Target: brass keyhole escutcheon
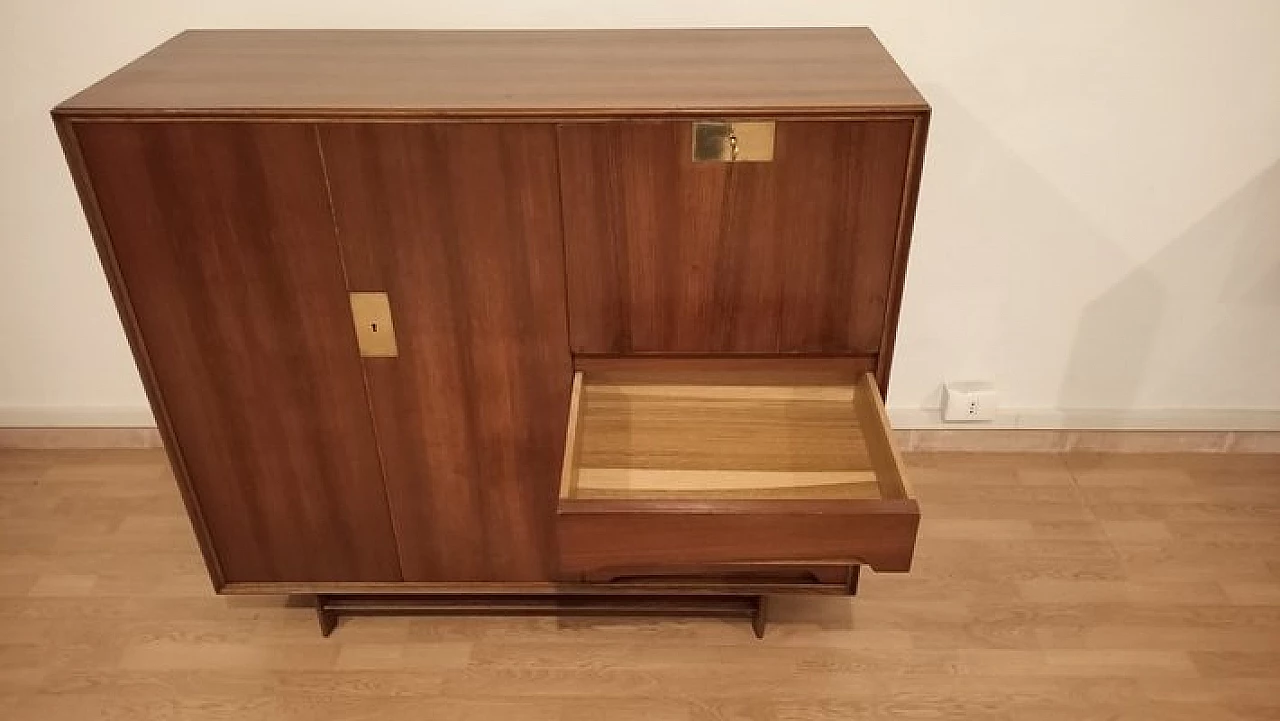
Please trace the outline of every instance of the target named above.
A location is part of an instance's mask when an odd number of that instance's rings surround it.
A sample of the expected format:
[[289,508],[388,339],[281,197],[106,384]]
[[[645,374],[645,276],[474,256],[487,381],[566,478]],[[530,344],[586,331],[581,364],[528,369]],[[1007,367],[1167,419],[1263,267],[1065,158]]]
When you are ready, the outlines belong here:
[[382,292],[354,292],[349,294],[353,320],[360,356],[365,357],[394,357],[398,355],[398,351],[388,296]]
[[773,160],[775,132],[775,124],[770,121],[728,122],[699,121],[693,124],[693,136],[692,159],[696,162],[768,162]]

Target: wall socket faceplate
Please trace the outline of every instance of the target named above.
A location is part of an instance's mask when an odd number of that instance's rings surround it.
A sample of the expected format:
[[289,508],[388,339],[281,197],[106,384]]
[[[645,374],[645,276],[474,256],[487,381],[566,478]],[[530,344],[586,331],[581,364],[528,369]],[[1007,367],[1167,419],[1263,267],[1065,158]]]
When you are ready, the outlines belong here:
[[995,420],[997,402],[994,384],[986,381],[949,381],[944,383],[943,404],[943,420],[948,422],[985,421]]

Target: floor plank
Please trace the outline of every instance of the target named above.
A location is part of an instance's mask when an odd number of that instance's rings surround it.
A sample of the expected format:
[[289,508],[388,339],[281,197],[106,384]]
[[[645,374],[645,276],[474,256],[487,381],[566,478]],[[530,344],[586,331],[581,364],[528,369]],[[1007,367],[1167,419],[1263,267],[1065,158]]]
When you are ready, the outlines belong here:
[[1255,455],[909,454],[907,458],[924,516],[914,572],[906,575],[864,574],[860,598],[780,598],[773,601],[768,636],[758,642],[743,622],[700,619],[566,618],[352,618],[329,640],[319,637],[311,610],[281,599],[213,596],[161,451],[0,451],[0,717],[14,721],[104,719],[533,719],[537,721],[910,718],[1031,720],[1079,719],[1263,719],[1280,717],[1280,457]]

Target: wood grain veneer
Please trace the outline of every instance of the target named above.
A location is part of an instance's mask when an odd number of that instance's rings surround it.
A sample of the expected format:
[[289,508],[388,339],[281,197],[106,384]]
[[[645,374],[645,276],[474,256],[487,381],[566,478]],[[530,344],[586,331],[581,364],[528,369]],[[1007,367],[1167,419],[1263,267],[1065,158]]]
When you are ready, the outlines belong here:
[[742,385],[731,370],[722,370],[717,383],[674,383],[659,373],[646,379],[634,377],[624,384],[579,371],[575,379],[560,490],[560,499],[663,499],[910,498],[904,487],[901,459],[889,438],[888,424],[873,377],[866,372],[856,385]]
[[574,355],[574,370],[591,374],[593,381],[601,383],[656,383],[690,385],[706,385],[723,384],[730,376],[736,385],[785,385],[794,386],[851,385],[876,367],[875,356],[815,357],[746,357],[741,355],[725,356],[608,356]]
[[671,498],[694,499],[729,499],[740,498],[763,499],[834,499],[879,498],[881,494],[874,471],[769,471],[609,468],[580,467],[573,490],[574,497],[582,499],[666,499]]
[[859,381],[853,405],[867,454],[879,474],[882,490],[885,498],[912,498],[914,494],[905,471],[905,464],[892,434],[892,429],[882,398],[882,394],[872,374],[866,373]]
[[161,421],[184,463],[176,468],[190,485],[201,512],[194,522],[206,524],[225,582],[401,580],[371,420],[366,404],[335,238],[313,129],[305,124],[177,123],[164,124],[94,123],[75,126],[74,133],[106,230],[98,237],[127,290],[131,317],[127,330],[145,344],[147,381]]
[[352,290],[385,290],[390,297],[399,346],[398,358],[365,358],[364,365],[406,581],[537,581],[553,577],[552,523],[572,374],[566,334],[554,130],[551,126],[515,124],[352,124],[323,125],[320,134],[348,284]]
[[575,353],[671,353],[876,354],[883,338],[914,124],[911,120],[862,121],[777,122],[774,161],[762,163],[696,163],[689,155],[692,127],[689,122],[578,123],[559,126],[559,144],[571,335]]
[[[55,117],[54,124],[85,218],[129,347],[138,369],[143,388],[157,426],[155,435],[166,453],[206,569],[215,591],[225,587],[226,577],[214,546],[211,532],[199,503],[168,412],[161,398],[156,373],[142,337],[129,293],[113,250],[103,214],[90,180],[84,155],[76,135],[74,122],[66,117]],[[53,437],[45,434],[45,429],[26,429],[32,431],[29,435],[43,436],[42,441],[53,441]],[[119,438],[108,429],[113,444]],[[75,434],[77,442],[83,442],[82,434]],[[65,443],[63,435],[57,442]],[[5,448],[13,447],[0,443]],[[85,445],[77,447],[99,447]]]
[[615,115],[690,113],[916,112],[928,106],[868,28],[755,29],[491,31],[226,30],[184,32],[59,106],[59,112],[86,114],[312,115],[403,114],[442,116]]
[[626,565],[677,566],[703,563],[826,560],[868,565],[879,572],[909,571],[920,514],[915,501],[870,499],[840,500],[823,499],[723,500],[718,499],[654,500],[591,499],[562,501],[559,510],[560,570],[567,574]]
[[869,461],[861,442],[861,432],[853,412],[853,388],[829,387],[614,385],[594,384],[588,375],[584,388],[584,411],[577,439],[582,446],[579,467],[602,469],[787,472],[818,473],[870,469]]

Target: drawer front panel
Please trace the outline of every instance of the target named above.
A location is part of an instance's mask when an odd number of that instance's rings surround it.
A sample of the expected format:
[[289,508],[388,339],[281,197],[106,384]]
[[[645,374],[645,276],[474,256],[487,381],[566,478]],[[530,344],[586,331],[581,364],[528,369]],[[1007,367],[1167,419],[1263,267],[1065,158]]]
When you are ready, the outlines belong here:
[[630,510],[600,506],[595,511],[580,507],[559,516],[561,572],[586,572],[629,564],[678,565],[733,562],[796,561],[818,558],[870,565],[875,571],[909,571],[919,517],[914,501],[882,501],[843,509],[806,502],[807,507],[781,502],[754,502],[755,509],[722,507],[711,512],[653,504],[638,504]]
[[885,326],[914,120],[778,121],[774,127],[773,159],[765,162],[695,162],[691,121],[563,124],[558,131],[572,348],[578,353],[877,353]]

